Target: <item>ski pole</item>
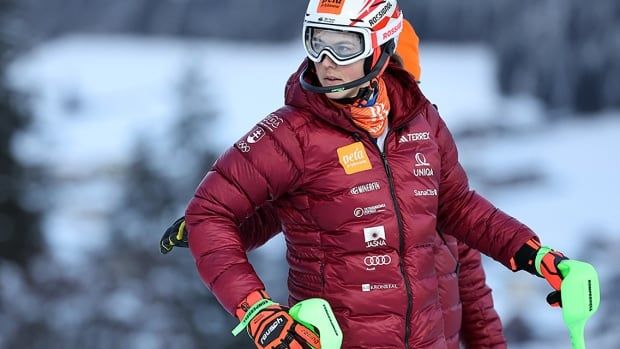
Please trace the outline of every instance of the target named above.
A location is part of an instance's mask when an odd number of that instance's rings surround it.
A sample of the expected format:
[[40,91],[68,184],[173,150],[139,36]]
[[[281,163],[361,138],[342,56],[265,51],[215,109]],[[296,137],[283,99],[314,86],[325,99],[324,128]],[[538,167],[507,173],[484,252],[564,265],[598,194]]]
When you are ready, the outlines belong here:
[[585,325],[587,321],[598,309],[600,302],[600,286],[597,272],[591,264],[573,260],[566,260],[559,263],[558,267],[564,277],[561,287],[561,293],[563,320],[568,328],[573,349],[585,349]]

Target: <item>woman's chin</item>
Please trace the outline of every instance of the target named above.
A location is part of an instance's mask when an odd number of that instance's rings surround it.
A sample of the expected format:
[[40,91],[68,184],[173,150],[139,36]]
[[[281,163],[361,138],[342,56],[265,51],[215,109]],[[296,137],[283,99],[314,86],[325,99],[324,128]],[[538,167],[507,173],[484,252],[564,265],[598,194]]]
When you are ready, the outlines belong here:
[[355,88],[349,89],[342,91],[327,93],[326,92],[326,96],[330,99],[335,99],[350,98],[356,96],[359,89],[360,88]]

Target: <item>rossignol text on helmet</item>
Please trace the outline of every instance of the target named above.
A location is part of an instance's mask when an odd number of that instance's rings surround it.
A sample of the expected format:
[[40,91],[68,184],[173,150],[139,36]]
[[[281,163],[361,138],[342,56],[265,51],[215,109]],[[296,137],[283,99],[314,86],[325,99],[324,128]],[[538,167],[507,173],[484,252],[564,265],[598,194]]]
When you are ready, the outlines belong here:
[[308,6],[303,26],[303,42],[306,53],[310,60],[317,63],[322,61],[326,56],[339,65],[347,65],[365,59],[365,69],[366,75],[360,79],[340,85],[327,87],[315,86],[304,79],[305,73],[301,75],[300,82],[305,89],[319,93],[337,92],[358,86],[372,79],[381,74],[387,64],[388,59],[395,50],[397,39],[402,29],[403,23],[403,16],[396,0],[310,0]]

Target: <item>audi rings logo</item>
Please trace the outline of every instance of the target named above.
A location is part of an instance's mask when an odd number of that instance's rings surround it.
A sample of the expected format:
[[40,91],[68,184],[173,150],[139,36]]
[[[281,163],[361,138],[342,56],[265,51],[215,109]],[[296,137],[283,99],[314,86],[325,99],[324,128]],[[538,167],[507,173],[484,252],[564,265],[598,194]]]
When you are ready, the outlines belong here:
[[388,265],[391,263],[391,257],[388,255],[376,255],[372,256],[366,256],[364,259],[364,263],[366,266],[368,271],[369,270],[375,270],[376,265],[377,266],[381,266]]

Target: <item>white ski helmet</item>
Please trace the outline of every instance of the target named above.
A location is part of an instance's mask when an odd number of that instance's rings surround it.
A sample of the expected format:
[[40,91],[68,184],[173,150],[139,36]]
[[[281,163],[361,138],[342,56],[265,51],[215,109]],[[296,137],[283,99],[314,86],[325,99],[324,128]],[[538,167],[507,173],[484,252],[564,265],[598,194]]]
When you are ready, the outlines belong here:
[[314,62],[319,63],[327,56],[336,63],[340,65],[347,65],[365,59],[365,77],[342,85],[326,87],[322,87],[311,85],[303,78],[305,74],[301,75],[300,81],[303,87],[314,92],[324,93],[335,92],[351,88],[371,80],[380,74],[387,64],[389,56],[394,53],[399,35],[403,26],[403,16],[396,0],[310,0],[307,9],[303,26],[303,40],[304,48],[309,59]]

